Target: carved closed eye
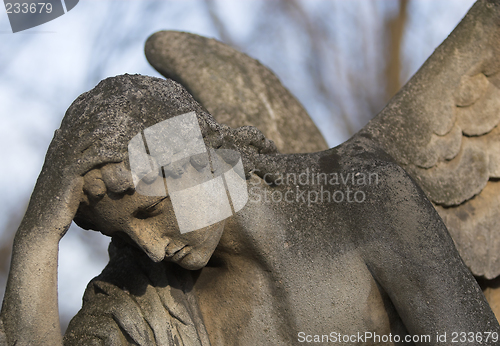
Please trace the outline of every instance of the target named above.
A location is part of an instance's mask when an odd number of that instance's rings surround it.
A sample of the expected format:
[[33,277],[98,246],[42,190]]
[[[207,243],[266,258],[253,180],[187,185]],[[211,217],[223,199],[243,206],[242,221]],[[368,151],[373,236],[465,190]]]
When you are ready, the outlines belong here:
[[167,196],[152,204],[144,208],[139,209],[134,213],[134,217],[138,219],[145,219],[156,216],[160,214],[162,210],[160,207],[161,202],[163,202],[169,196]]

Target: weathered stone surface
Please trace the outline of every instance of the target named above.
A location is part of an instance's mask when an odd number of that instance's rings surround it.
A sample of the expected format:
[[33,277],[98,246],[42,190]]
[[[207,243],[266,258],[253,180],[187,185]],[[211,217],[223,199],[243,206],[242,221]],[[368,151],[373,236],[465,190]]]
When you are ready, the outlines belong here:
[[[150,77],[125,75],[107,79],[72,103],[52,142],[26,214],[16,235],[10,275],[0,318],[8,345],[62,345],[57,312],[57,246],[73,219],[83,227],[111,236],[110,262],[101,275],[88,284],[82,309],[72,322],[65,338],[66,344],[293,345],[310,340],[325,343],[346,335],[355,337],[366,332],[393,337],[386,345],[396,345],[395,336],[445,334],[460,331],[500,332],[500,328],[475,279],[464,264],[441,218],[423,191],[402,167],[406,167],[433,196],[453,196],[442,204],[458,204],[453,188],[469,199],[468,189],[457,185],[471,171],[474,187],[486,185],[480,195],[455,210],[442,208],[443,215],[452,210],[449,223],[466,224],[455,239],[459,243],[463,234],[476,239],[479,233],[466,233],[478,225],[467,221],[480,215],[479,224],[492,228],[486,206],[498,198],[497,186],[487,182],[495,151],[482,152],[482,139],[462,139],[459,150],[453,99],[451,105],[446,97],[455,95],[463,108],[480,99],[463,87],[455,94],[445,86],[458,84],[465,72],[473,76],[480,72],[487,78],[497,71],[493,54],[483,61],[479,50],[474,57],[461,44],[477,50],[488,46],[478,34],[498,24],[498,4],[480,0],[460,26],[391,104],[364,130],[337,148],[309,154],[278,154],[275,145],[254,127],[231,128],[220,124],[177,82]],[[181,233],[176,219],[174,191],[162,196],[141,195],[134,180],[127,144],[148,128],[189,112],[193,117],[210,158],[210,165],[197,158],[176,162],[175,170],[160,170],[158,162],[170,162],[167,157],[156,158],[149,147],[143,151],[158,174],[148,175],[145,184],[162,183],[168,191],[168,178],[180,179],[184,174],[211,169],[210,181],[222,177],[213,175],[225,164],[216,160],[216,150],[232,150],[223,162],[236,162],[239,155],[245,171],[237,177],[245,182],[249,200],[239,212],[193,232]],[[270,105],[269,118],[278,109],[288,109],[289,105],[272,106],[275,97],[291,100],[274,76],[253,61],[245,60],[222,48],[224,58],[238,60],[235,84],[227,79],[220,91],[234,108],[213,108],[222,115],[255,116]],[[207,106],[218,95],[192,91]],[[277,144],[286,149],[285,138],[301,128],[282,134],[277,127]],[[204,48],[221,44],[192,36]],[[291,105],[292,113],[304,120],[301,109]],[[262,122],[271,129],[286,118],[280,116],[277,123]],[[229,180],[223,178],[226,196],[230,195]],[[381,344],[365,337],[364,345]],[[234,95],[238,87],[252,92]],[[484,70],[472,71],[479,60]],[[186,71],[181,58],[173,61]],[[212,207],[215,213],[220,203],[214,200]],[[220,61],[209,68],[224,68]],[[492,130],[487,141],[496,142]],[[223,70],[206,76],[225,75]],[[435,337],[426,343],[437,346]],[[452,148],[436,149],[431,149],[449,144]],[[194,89],[194,79],[185,84]],[[197,64],[193,56],[185,61]],[[482,344],[496,345],[491,339]]]
[[[500,212],[497,206],[497,195],[485,192],[488,181],[498,177],[499,155],[498,126],[500,119],[499,87],[500,59],[500,3],[496,1],[479,0],[453,32],[436,50],[412,79],[408,82],[383,111],[361,131],[372,137],[400,164],[408,171],[435,204],[447,207],[439,210],[447,215],[444,219],[464,257],[465,262],[475,275],[492,278],[500,274],[500,265],[495,256],[496,241],[485,242],[470,236],[476,225],[494,239],[500,238],[496,225],[500,217]],[[460,220],[464,210],[474,210],[477,220],[470,214],[467,222],[456,222],[451,220]],[[478,200],[483,210],[478,211]]]
[[256,60],[216,40],[184,32],[160,31],[151,36],[146,43],[145,50],[146,56],[153,67],[163,75],[180,83],[213,115],[218,122],[234,128],[249,125],[259,128],[267,138],[273,140],[280,151],[286,153],[314,152],[327,149],[326,142],[302,106],[279,81],[273,73]]
[[[57,257],[43,263],[48,272],[33,273],[22,268],[46,249],[54,250],[72,217],[81,225],[113,237],[108,267],[87,288],[82,309],[70,324],[64,341],[66,345],[98,344],[271,345],[298,345],[308,335],[327,335],[330,343],[336,337],[368,332],[403,337],[418,331],[431,335],[458,330],[500,331],[498,324],[479,287],[459,256],[445,227],[432,205],[406,172],[365,136],[356,136],[337,148],[310,154],[278,154],[273,144],[254,128],[231,129],[220,125],[176,82],[149,77],[124,75],[104,80],[94,89],[78,98],[69,109],[48,155],[65,174],[65,179],[54,181],[52,175],[41,175],[31,206],[46,202],[48,224],[28,211],[16,239],[12,270],[1,316],[9,344],[62,344],[56,328],[49,334],[43,328],[47,323],[57,327],[58,320],[49,304],[58,291],[52,275],[57,269]],[[205,143],[210,150],[230,148],[239,152],[243,160],[249,198],[243,209],[221,222],[184,234],[180,232],[171,198],[140,195],[134,187],[125,156],[129,142],[138,132],[167,119],[193,111]],[[76,134],[93,141],[77,141],[68,155],[57,155]],[[63,199],[46,199],[45,186],[57,186]],[[28,294],[34,287],[21,284],[33,280],[45,290],[34,296]],[[32,243],[42,228],[46,239],[41,248]],[[192,169],[188,159],[178,173],[178,179]],[[38,305],[34,312],[23,307],[26,303]],[[76,168],[83,162],[90,162],[83,171]]]
[[498,231],[498,225],[500,221],[498,210],[500,207],[500,182],[489,182],[483,192],[470,201],[455,208],[444,208],[436,205],[437,210],[447,225],[450,232],[464,261],[468,264],[472,272],[478,276],[483,276],[488,279],[494,279],[500,275],[500,239]]
[[500,321],[500,278],[497,278],[493,280],[486,280],[480,279],[479,282],[488,301],[498,320]]

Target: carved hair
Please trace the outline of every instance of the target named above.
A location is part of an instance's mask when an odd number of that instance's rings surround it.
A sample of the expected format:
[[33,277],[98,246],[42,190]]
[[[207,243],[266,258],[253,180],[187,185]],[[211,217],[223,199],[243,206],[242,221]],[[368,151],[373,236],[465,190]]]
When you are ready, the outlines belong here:
[[109,78],[102,81],[93,89],[79,96],[68,109],[60,127],[62,134],[68,138],[81,138],[91,133],[95,134],[98,139],[96,143],[100,150],[117,152],[126,154],[128,141],[142,130],[159,122],[175,116],[193,111],[196,112],[203,137],[209,146],[220,146],[222,142],[221,127],[206,110],[201,107],[184,88],[174,81],[146,76],[128,74]]
[[69,141],[90,137],[95,139],[92,144],[102,156],[123,155],[123,162],[119,164],[108,164],[95,169],[86,174],[84,188],[89,198],[100,198],[107,191],[121,193],[133,188],[124,177],[128,172],[128,142],[139,132],[157,123],[175,116],[195,111],[206,146],[216,149],[220,148],[238,150],[241,154],[247,178],[255,167],[256,157],[260,154],[277,152],[273,142],[266,139],[260,131],[253,127],[248,126],[234,129],[218,124],[212,116],[194,100],[192,96],[179,84],[171,80],[139,75],[127,75],[127,74],[102,80],[95,88],[79,96],[68,109],[60,127],[61,135]]

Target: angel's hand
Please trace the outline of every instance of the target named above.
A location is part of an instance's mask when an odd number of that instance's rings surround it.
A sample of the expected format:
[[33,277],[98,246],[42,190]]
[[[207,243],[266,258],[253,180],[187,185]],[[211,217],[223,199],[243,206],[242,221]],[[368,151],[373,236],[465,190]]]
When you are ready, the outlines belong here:
[[54,137],[49,147],[44,164],[31,197],[27,211],[16,236],[21,236],[26,233],[41,232],[47,236],[54,236],[58,241],[63,236],[69,227],[75,215],[80,204],[84,199],[83,185],[84,181],[83,176],[94,167],[108,163],[123,161],[123,155],[107,150],[100,150],[96,144],[98,140],[94,134],[82,139],[72,140],[65,138],[61,130],[56,130]]

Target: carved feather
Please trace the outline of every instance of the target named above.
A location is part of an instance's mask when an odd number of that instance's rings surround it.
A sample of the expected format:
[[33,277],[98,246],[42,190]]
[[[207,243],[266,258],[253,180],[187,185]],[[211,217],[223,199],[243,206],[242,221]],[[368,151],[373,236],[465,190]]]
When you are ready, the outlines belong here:
[[[500,274],[500,232],[495,225],[500,224],[500,181],[500,130],[497,126],[500,120],[500,2],[492,0],[479,0],[453,32],[436,50],[415,75],[374,119],[357,134],[371,137],[413,176],[436,207],[450,231],[464,260],[475,275],[493,279]],[[146,55],[149,61],[160,73],[183,84],[193,95],[218,121],[234,127],[253,125],[262,130],[267,137],[273,139],[281,152],[304,152],[325,149],[326,145],[305,111],[270,71],[255,60],[217,41],[186,33],[172,32],[160,32],[153,35],[146,44]]]
[[500,2],[482,0],[477,2],[453,32],[436,50],[416,74],[391,101],[386,108],[360,132],[370,135],[414,177],[434,204],[448,227],[464,260],[475,275],[493,278],[500,274],[500,232],[496,229],[500,221],[499,197],[500,157],[500,92]]

